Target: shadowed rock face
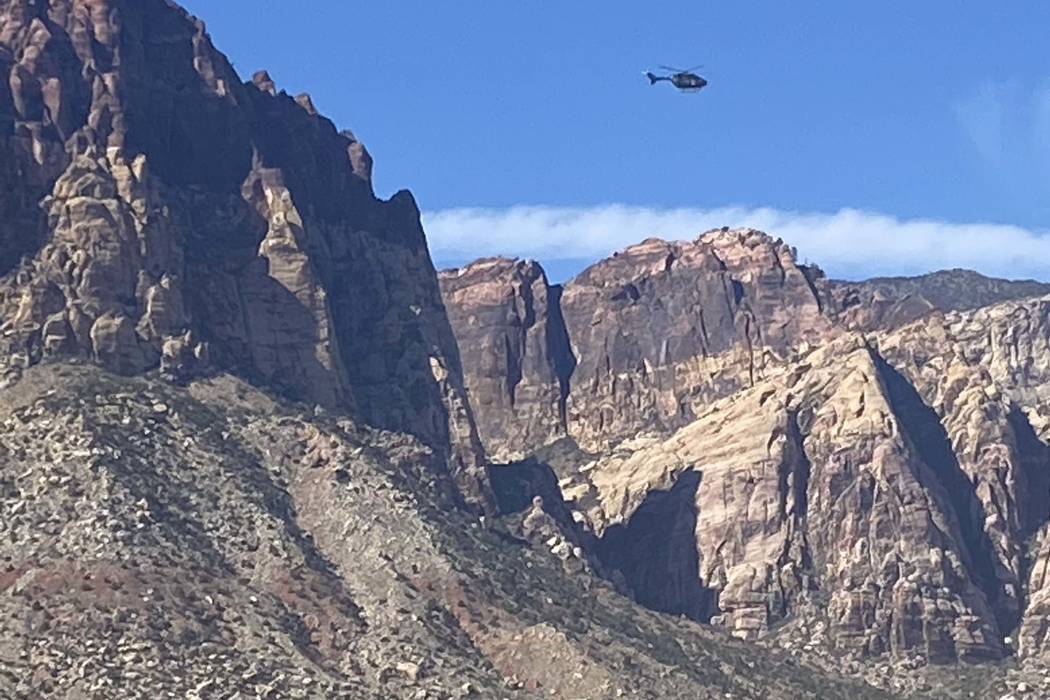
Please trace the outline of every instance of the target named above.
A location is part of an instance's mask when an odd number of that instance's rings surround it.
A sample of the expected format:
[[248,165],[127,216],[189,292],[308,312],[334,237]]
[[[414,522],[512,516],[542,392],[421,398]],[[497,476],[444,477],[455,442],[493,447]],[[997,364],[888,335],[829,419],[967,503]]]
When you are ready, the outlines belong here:
[[697,519],[697,494],[701,477],[698,472],[688,471],[681,475],[668,491],[651,491],[644,501],[626,522],[611,527],[603,534],[596,549],[599,557],[606,566],[621,572],[639,602],[654,610],[683,615],[695,620],[708,621],[715,610],[711,591],[704,587],[700,576],[698,555],[695,550]]
[[1047,445],[1045,347],[1050,335],[1045,299],[1032,299],[963,312],[933,314],[902,328],[861,339],[836,339],[775,371],[756,386],[714,403],[692,424],[666,438],[656,435],[628,440],[563,481],[563,492],[599,536],[611,524],[627,522],[649,493],[663,489],[686,465],[703,475],[696,503],[701,584],[718,594],[714,618],[742,636],[760,635],[785,615],[792,616],[815,604],[827,615],[833,644],[871,654],[920,655],[937,662],[994,657],[1006,653],[999,640],[1012,636],[1024,657],[1041,657],[1048,649],[1046,528],[1050,509],[1050,456]]
[[165,0],[38,1],[5,0],[0,6],[0,170],[0,356],[8,371],[54,357],[83,356],[126,375],[158,368],[181,379],[210,368],[229,369],[298,400],[349,411],[375,426],[410,432],[449,454],[469,499],[489,503],[482,475],[483,455],[464,394],[459,360],[413,199],[405,191],[384,202],[372,195],[371,160],[361,144],[317,113],[308,96],[289,97],[263,72],[245,84],[211,43],[202,23]]
[[576,360],[572,354],[560,306],[561,287],[549,285],[542,269],[534,262],[496,258],[477,262],[466,268],[443,271],[439,278],[450,321],[455,331],[464,365],[470,368],[467,387],[484,443],[491,446],[493,458],[509,459],[533,452],[537,440],[545,441],[566,434],[566,401]]
[[962,312],[933,315],[877,337],[881,353],[901,372],[940,419],[971,492],[972,527],[971,534],[983,543],[985,561],[990,563],[990,599],[1005,630],[1016,631],[1020,652],[1028,657],[1048,652],[1045,567],[1046,563],[1045,536],[1050,508],[1050,453],[1047,446],[1050,342],[1050,306],[1046,298],[1033,298]]

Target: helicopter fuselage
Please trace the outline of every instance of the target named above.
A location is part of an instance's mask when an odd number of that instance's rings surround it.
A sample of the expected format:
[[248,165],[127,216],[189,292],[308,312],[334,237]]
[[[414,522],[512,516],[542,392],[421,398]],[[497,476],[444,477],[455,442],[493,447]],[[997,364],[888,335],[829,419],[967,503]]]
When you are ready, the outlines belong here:
[[649,79],[651,84],[664,81],[669,82],[680,90],[693,92],[698,91],[707,86],[708,82],[706,79],[694,73],[688,72],[678,72],[670,75],[658,76],[650,72],[646,74]]
[[671,76],[671,81],[674,86],[683,90],[699,90],[707,85],[707,80],[697,75],[689,73],[681,73]]

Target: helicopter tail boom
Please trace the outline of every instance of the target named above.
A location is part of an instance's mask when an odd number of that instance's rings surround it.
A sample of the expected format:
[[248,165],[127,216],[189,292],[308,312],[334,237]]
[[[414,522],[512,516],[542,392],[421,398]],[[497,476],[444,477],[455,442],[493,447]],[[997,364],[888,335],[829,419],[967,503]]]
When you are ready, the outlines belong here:
[[667,80],[669,78],[662,76],[658,76],[650,72],[646,72],[645,75],[649,80],[651,86],[658,82],[663,80]]

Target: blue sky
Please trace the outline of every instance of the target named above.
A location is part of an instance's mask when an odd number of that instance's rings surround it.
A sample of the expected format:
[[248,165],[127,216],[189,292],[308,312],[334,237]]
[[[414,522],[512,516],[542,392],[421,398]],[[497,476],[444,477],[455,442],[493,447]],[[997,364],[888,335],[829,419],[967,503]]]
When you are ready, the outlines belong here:
[[[826,1],[659,2],[496,0],[369,2],[242,0],[187,0],[186,7],[206,20],[213,38],[245,77],[265,66],[283,90],[310,93],[320,110],[364,141],[376,160],[376,187],[381,196],[409,187],[427,213],[435,258],[452,260],[472,252],[518,254],[563,260],[565,268],[649,235],[678,236],[683,214],[697,213],[693,236],[717,216],[738,215],[726,225],[768,221],[755,212],[798,213],[841,222],[843,211],[869,215],[889,228],[839,229],[829,245],[798,244],[836,274],[851,276],[961,264],[1000,274],[1050,277],[1050,245],[1045,264],[1004,251],[990,262],[982,249],[965,258],[943,258],[956,233],[951,224],[1010,224],[1039,242],[1050,225],[1050,51],[1050,4],[1043,0],[967,3],[939,0],[850,3]],[[573,247],[564,226],[487,238],[480,229],[468,250],[458,250],[464,228],[454,214],[466,208],[505,228],[514,206],[573,213],[569,221],[610,210],[608,204],[653,214],[644,231],[623,230],[606,217],[590,248]],[[679,95],[665,84],[649,87],[641,72],[660,63],[703,65],[712,85],[698,95]],[[901,251],[903,232],[892,223],[947,225],[918,260]],[[874,255],[828,264],[826,258],[851,242]],[[898,252],[880,259],[884,245]]]

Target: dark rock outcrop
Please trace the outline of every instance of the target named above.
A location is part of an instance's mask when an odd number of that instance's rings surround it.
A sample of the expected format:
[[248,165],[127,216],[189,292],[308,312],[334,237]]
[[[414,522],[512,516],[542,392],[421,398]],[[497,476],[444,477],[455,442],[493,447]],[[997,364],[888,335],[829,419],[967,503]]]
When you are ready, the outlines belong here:
[[1050,294],[1050,284],[1029,280],[1008,280],[988,277],[970,270],[952,269],[911,277],[894,277],[874,278],[858,282],[832,281],[831,285],[836,306],[844,323],[859,330],[873,330],[899,327],[935,311],[949,312],[970,310],[1006,301]]
[[495,258],[476,262],[466,268],[443,271],[439,277],[448,315],[455,332],[464,366],[470,369],[466,375],[468,394],[477,418],[480,433],[493,458],[507,459],[529,453],[541,442],[564,435],[566,428],[566,401],[569,391],[569,380],[575,365],[560,307],[561,287],[549,285],[541,267],[535,262]]
[[793,250],[778,239],[750,229],[711,231],[691,243],[672,243],[651,239],[590,267],[565,286],[561,307],[577,362],[569,400],[569,433],[584,447],[606,446],[644,430],[669,430],[689,422],[704,404],[750,385],[760,379],[768,366],[782,363],[801,346],[827,338],[835,329],[824,311],[828,301],[821,272],[798,264]]
[[443,308],[415,202],[406,191],[385,202],[372,195],[370,157],[358,141],[318,114],[308,96],[289,97],[264,72],[244,84],[224,56],[213,47],[202,23],[165,0],[32,1],[5,0],[0,8],[0,180],[0,360],[7,372],[48,359],[81,356],[128,375],[160,368],[180,379],[208,369],[231,370],[298,400],[347,411],[378,427],[409,432],[448,454],[469,500],[489,506],[481,448],[464,393],[458,353]]

